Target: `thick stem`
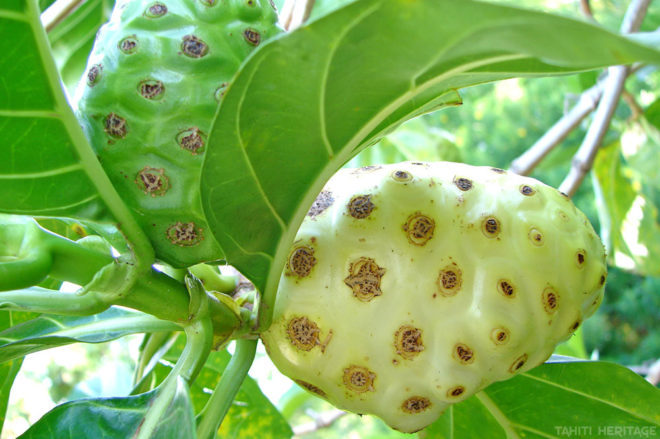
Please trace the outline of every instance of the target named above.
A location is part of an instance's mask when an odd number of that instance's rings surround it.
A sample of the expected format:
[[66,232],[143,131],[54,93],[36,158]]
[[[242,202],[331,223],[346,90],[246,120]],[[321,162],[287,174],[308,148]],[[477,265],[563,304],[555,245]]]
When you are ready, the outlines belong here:
[[257,340],[251,340],[243,339],[236,341],[236,349],[230,361],[207,404],[200,415],[202,416],[197,429],[197,433],[198,439],[211,439],[215,438],[216,433],[231,405],[238,391],[250,368],[255,356],[257,344]]
[[62,315],[84,316],[96,314],[108,309],[110,305],[101,300],[99,297],[92,293],[81,295],[73,293],[68,293],[37,287],[30,288],[21,290],[0,292],[0,309],[5,310],[30,311],[35,312]]

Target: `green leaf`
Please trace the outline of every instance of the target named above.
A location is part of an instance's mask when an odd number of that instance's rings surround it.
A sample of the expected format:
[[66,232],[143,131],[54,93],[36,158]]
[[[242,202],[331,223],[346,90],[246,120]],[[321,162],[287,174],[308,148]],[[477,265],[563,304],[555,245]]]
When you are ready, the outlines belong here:
[[148,241],[112,185],[86,139],[66,99],[44,30],[41,25],[37,0],[11,0],[0,2],[0,69],[3,75],[0,87],[0,130],[3,134],[3,144],[0,148],[0,212],[47,216],[61,216],[90,219],[109,219],[108,210],[121,225],[123,232],[133,244],[140,259],[153,261],[153,252]]
[[176,439],[195,439],[194,418],[185,380],[172,380],[172,384],[148,393],[130,397],[85,399],[63,404],[50,411],[22,435],[19,439],[77,439],[81,437],[95,438]]
[[108,20],[114,4],[114,0],[91,0],[83,3],[52,30],[48,35],[52,48],[54,58],[63,81],[70,95],[72,95],[76,85],[83,75],[87,61],[93,45],[96,34],[100,27]]
[[259,323],[268,327],[277,283],[296,230],[325,181],[350,158],[407,119],[460,101],[455,89],[495,80],[519,76],[537,76],[576,72],[608,65],[639,61],[660,62],[660,53],[586,23],[551,15],[466,0],[363,0],[347,5],[294,32],[261,46],[242,68],[224,98],[211,133],[210,146],[204,164],[202,180],[203,205],[212,230],[230,262],[250,278],[265,295]]
[[[563,361],[559,362],[549,362],[507,381],[496,383],[465,401],[450,407],[441,418],[420,434],[421,438],[491,439],[526,438],[554,438],[569,437],[568,432],[582,429],[580,434],[572,433],[574,437],[649,437],[647,432],[660,429],[660,391],[627,368],[612,363],[600,362]],[[647,431],[646,436],[639,432]]]
[[143,332],[172,331],[181,329],[176,324],[158,319],[143,313],[116,308],[111,308],[105,312],[92,316],[78,317],[43,315],[0,332],[0,363],[24,356],[42,350],[77,342],[98,343],[109,341],[126,335]]
[[13,383],[21,367],[23,360],[22,358],[0,364],[0,437],[2,432],[8,405],[8,401]]

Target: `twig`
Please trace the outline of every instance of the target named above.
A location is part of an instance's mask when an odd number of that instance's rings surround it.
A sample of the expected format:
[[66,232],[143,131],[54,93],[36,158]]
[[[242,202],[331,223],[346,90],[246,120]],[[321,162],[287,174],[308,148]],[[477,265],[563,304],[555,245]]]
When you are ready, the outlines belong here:
[[49,32],[53,29],[79,7],[84,0],[57,0],[45,11],[41,15],[42,24],[47,32]]
[[290,32],[298,28],[307,21],[315,4],[315,0],[285,0],[282,10],[279,17],[279,24],[286,30]]
[[308,434],[317,431],[321,429],[330,427],[332,424],[342,417],[348,413],[341,410],[335,410],[330,412],[320,414],[315,417],[314,421],[296,426],[293,428],[295,437]]
[[592,11],[589,0],[580,0],[580,8],[583,14],[589,18],[589,19],[594,20],[593,12]]
[[631,115],[631,119],[634,120],[638,119],[640,116],[644,114],[644,110],[637,102],[635,98],[631,93],[624,89],[622,92],[622,97],[630,109],[632,114]]
[[568,134],[578,126],[597,106],[601,98],[603,91],[603,82],[600,82],[583,92],[575,106],[552,126],[540,139],[519,157],[512,162],[510,170],[521,175],[528,175],[543,159],[549,153],[568,136]]
[[[619,102],[624,83],[629,73],[630,66],[616,66],[608,68],[608,76],[605,82],[604,91],[593,120],[578,151],[572,161],[572,165],[569,173],[558,189],[570,196],[575,193],[587,173],[592,167],[596,154],[609,127],[617,104]],[[621,28],[622,33],[629,33],[638,30],[649,6],[651,0],[633,0],[627,10]]]

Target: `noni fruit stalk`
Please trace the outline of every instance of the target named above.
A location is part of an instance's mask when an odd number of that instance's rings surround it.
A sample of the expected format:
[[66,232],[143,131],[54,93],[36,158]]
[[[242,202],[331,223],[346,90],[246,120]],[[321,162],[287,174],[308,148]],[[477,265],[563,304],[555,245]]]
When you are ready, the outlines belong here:
[[152,242],[158,258],[175,266],[185,266],[221,258],[222,253],[207,225],[200,201],[200,173],[212,120],[218,104],[240,64],[255,47],[278,32],[274,8],[268,0],[118,0],[110,20],[99,32],[84,76],[78,87],[74,101],[79,119],[88,138],[115,187],[133,210],[141,226]]
[[499,169],[452,163],[408,163],[343,170],[334,176],[317,198],[299,230],[280,281],[272,325],[261,337],[274,364],[304,388],[342,408],[356,413],[377,415],[398,431],[414,432],[432,423],[450,404],[462,401],[493,382],[510,378],[545,362],[558,343],[566,339],[600,306],[607,272],[603,245],[585,216],[562,193],[531,178],[514,175]]

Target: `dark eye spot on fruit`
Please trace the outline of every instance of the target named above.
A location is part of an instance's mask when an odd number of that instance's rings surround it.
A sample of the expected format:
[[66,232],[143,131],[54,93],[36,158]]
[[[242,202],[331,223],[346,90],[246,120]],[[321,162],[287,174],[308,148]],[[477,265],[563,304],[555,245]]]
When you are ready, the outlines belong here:
[[547,314],[552,314],[557,310],[559,297],[556,291],[552,287],[548,287],[543,290],[542,296],[542,303]]
[[187,56],[193,58],[200,58],[205,56],[208,52],[208,46],[205,42],[193,35],[185,35],[183,39],[181,46],[182,52]]
[[606,279],[606,275],[601,275],[600,280],[599,278],[599,282],[600,286],[603,286],[605,283]]
[[436,285],[440,294],[446,297],[453,296],[461,289],[462,283],[462,272],[456,263],[452,263],[452,264],[442,269],[436,281]]
[[396,353],[405,359],[412,359],[421,353],[424,349],[424,345],[422,339],[422,330],[409,325],[404,325],[397,330],[394,336]]
[[106,116],[104,123],[104,131],[113,138],[122,139],[126,136],[128,128],[127,125],[126,120],[114,113],[111,113]]
[[463,364],[470,364],[474,362],[474,354],[473,350],[466,345],[459,343],[454,346],[453,356],[459,361]]
[[473,186],[473,185],[472,181],[466,178],[461,177],[459,178],[455,178],[454,180],[454,184],[462,191],[466,191],[470,190]]
[[194,155],[201,153],[204,150],[205,142],[203,133],[196,127],[191,128],[180,132],[177,136],[177,143],[184,149],[191,152]]
[[506,344],[509,340],[509,333],[507,329],[503,328],[495,328],[491,333],[491,340],[497,345],[502,345]]
[[289,267],[292,273],[300,278],[308,277],[317,261],[314,256],[314,249],[306,246],[301,246],[294,249],[289,258]]
[[102,71],[103,68],[101,64],[96,64],[91,67],[90,68],[87,73],[87,85],[91,87],[92,87],[96,84],[97,84],[100,78]]
[[447,397],[458,397],[464,393],[465,392],[465,388],[464,387],[459,385],[449,389],[447,392]]
[[165,174],[165,170],[161,168],[145,167],[136,175],[135,182],[144,193],[153,197],[164,195],[169,188],[169,179]]
[[136,35],[131,35],[133,36],[126,37],[119,42],[118,46],[121,52],[125,54],[132,54],[137,51],[138,41]]
[[343,380],[345,385],[348,389],[357,393],[363,393],[369,391],[374,391],[374,381],[377,375],[365,367],[352,365],[344,370]]
[[347,208],[350,215],[354,218],[359,219],[363,219],[368,217],[374,209],[375,207],[371,200],[371,195],[359,195],[353,197],[348,204]]
[[580,321],[578,320],[574,322],[570,329],[571,332],[573,332],[577,330],[580,325]]
[[499,174],[503,174],[507,172],[506,171],[502,169],[493,167],[492,166],[491,171]]
[[259,44],[261,40],[261,36],[260,33],[256,30],[251,28],[246,28],[243,32],[244,39],[250,44],[254,46],[260,45]]
[[140,95],[147,99],[152,100],[156,100],[161,98],[165,91],[165,88],[162,82],[158,80],[145,80],[140,82],[139,87],[139,91]]
[[494,217],[487,217],[482,223],[482,230],[485,236],[489,238],[495,238],[500,234],[501,230],[500,222]]
[[430,407],[431,403],[429,399],[425,397],[415,396],[404,401],[402,405],[402,410],[408,413],[413,414],[421,413]]
[[395,170],[391,175],[394,180],[398,182],[406,182],[411,181],[413,177],[412,176],[409,172],[401,170]]
[[435,227],[435,223],[433,219],[419,212],[417,212],[409,216],[407,223],[403,226],[403,230],[407,233],[408,240],[411,244],[421,246],[425,245],[433,236]]
[[299,349],[305,351],[309,351],[319,344],[319,335],[320,331],[317,324],[305,317],[295,317],[288,322],[287,333],[291,343]]
[[306,215],[313,218],[323,213],[326,209],[332,205],[335,201],[331,191],[324,190],[320,192]]
[[541,247],[544,243],[544,237],[541,231],[536,228],[531,228],[529,232],[528,233],[528,237],[531,243],[536,246]]
[[580,249],[576,254],[577,264],[579,268],[585,267],[584,266],[586,259],[586,250]]
[[190,222],[186,223],[182,222],[176,222],[167,229],[166,234],[169,241],[173,244],[182,247],[191,247],[200,243],[203,239],[203,229],[196,227],[194,222]]
[[528,355],[527,354],[523,354],[514,361],[510,367],[509,370],[512,374],[516,372],[524,366],[527,361],[528,357]]
[[311,384],[307,382],[300,380],[295,380],[296,383],[305,389],[315,394],[324,398],[327,396],[325,392],[318,387]]
[[147,8],[144,15],[149,18],[158,18],[164,16],[168,11],[167,7],[163,3],[155,2]]
[[515,288],[511,282],[507,280],[499,280],[497,286],[498,291],[506,297],[507,297],[511,298],[515,296]]
[[526,196],[530,196],[534,195],[536,191],[530,186],[526,185],[522,185],[520,188],[520,193]]
[[356,261],[350,264],[349,272],[349,276],[344,279],[344,283],[352,289],[354,296],[363,302],[370,302],[374,297],[383,295],[380,287],[382,278],[386,271],[384,268],[379,267],[373,259],[365,257],[361,257]]

